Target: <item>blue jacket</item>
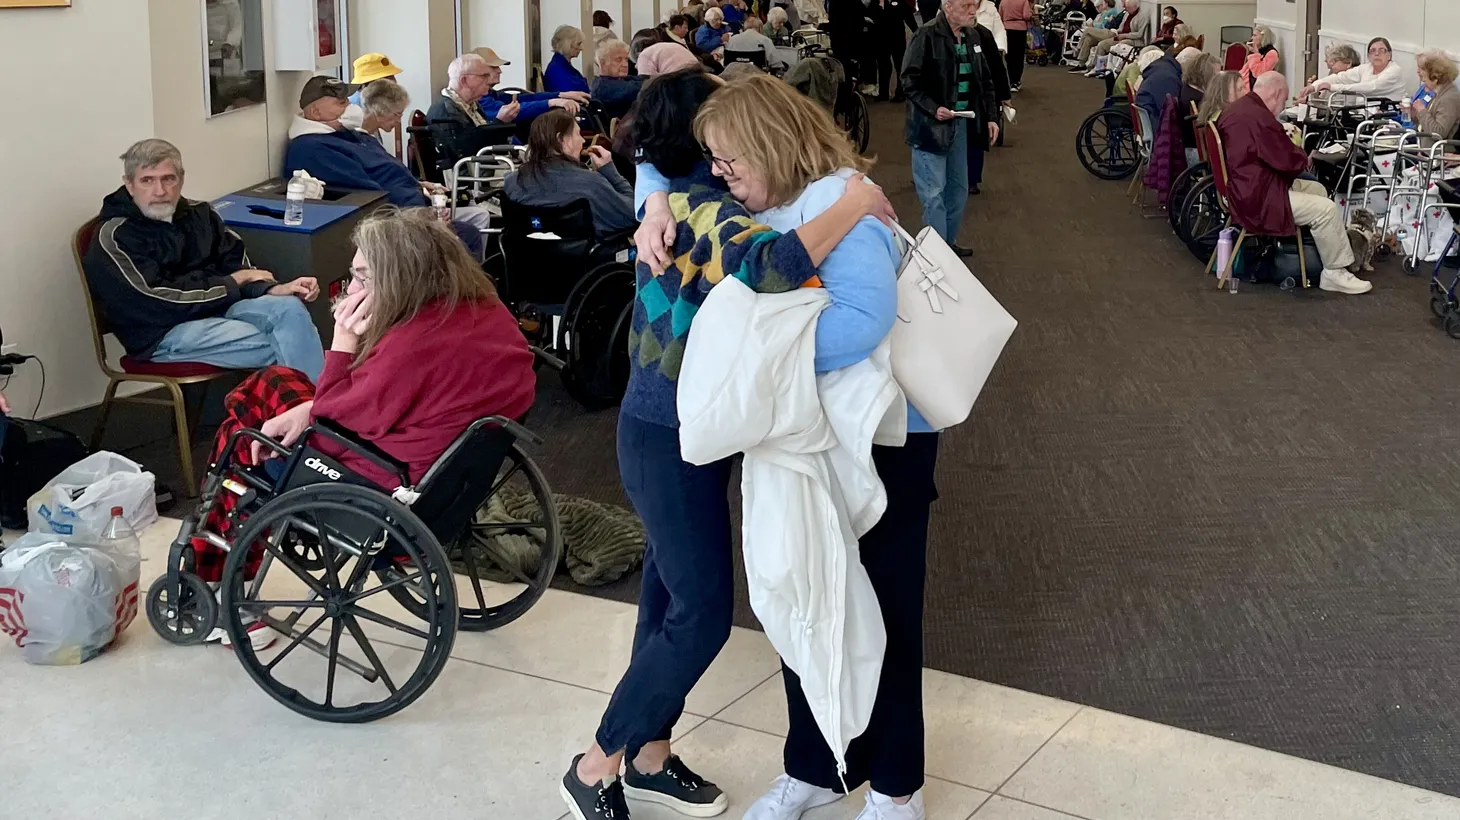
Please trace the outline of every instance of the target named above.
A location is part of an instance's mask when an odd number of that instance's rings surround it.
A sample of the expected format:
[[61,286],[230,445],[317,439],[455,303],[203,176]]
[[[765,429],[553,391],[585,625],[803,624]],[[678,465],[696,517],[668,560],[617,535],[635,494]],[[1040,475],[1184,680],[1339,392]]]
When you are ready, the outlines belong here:
[[733,33],[739,33],[743,27],[746,13],[727,3],[721,6],[721,10],[724,16],[724,21]]
[[600,76],[594,78],[592,89],[592,99],[601,105],[606,116],[610,118],[619,118],[625,116],[636,100],[646,78],[640,74],[621,78]]
[[694,40],[697,46],[706,52],[710,52],[724,45],[721,40],[724,34],[730,32],[728,27],[717,29],[713,28],[707,24],[703,24],[694,31]]
[[590,88],[584,76],[560,53],[555,52],[543,74],[543,80],[544,88],[550,92],[581,91],[586,93],[590,92]]
[[1161,116],[1167,96],[1180,97],[1182,85],[1182,74],[1180,65],[1168,53],[1147,67],[1142,74],[1141,84],[1135,100],[1150,116],[1153,127],[1161,122]]
[[285,160],[284,179],[291,179],[296,170],[303,169],[329,186],[341,188],[385,191],[389,202],[400,207],[421,207],[429,204],[418,182],[404,165],[388,152],[377,139],[362,132],[345,129],[327,133],[315,132],[301,134],[290,140]]
[[[514,122],[519,123],[529,122],[534,118],[548,111],[550,107],[549,101],[559,96],[554,92],[519,94],[518,101],[522,107]],[[488,120],[496,121],[498,109],[512,101],[510,94],[494,90],[480,98],[478,105],[481,111]]]

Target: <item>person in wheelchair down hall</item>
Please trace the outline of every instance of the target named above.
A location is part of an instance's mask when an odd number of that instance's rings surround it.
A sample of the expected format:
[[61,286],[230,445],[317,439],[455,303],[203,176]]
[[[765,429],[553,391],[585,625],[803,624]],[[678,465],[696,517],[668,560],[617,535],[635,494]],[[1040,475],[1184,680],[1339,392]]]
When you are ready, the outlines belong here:
[[[408,466],[409,480],[417,483],[448,445],[476,419],[496,415],[519,420],[536,398],[533,356],[514,319],[468,252],[449,229],[424,210],[400,211],[386,208],[364,219],[353,232],[357,249],[346,294],[336,307],[333,339],[316,385],[293,369],[272,367],[255,374],[230,393],[225,403],[228,416],[216,435],[213,457],[215,462],[236,430],[253,427],[286,447],[294,447],[310,424],[324,417]],[[390,492],[400,483],[382,465],[320,438],[311,444],[354,474]],[[196,537],[197,575],[210,584],[220,581],[227,553]],[[274,480],[280,479],[284,463],[253,441],[240,463],[260,465]],[[207,527],[217,533],[227,531],[227,502],[212,509]],[[275,632],[256,623],[248,631],[258,650],[274,639]],[[209,639],[227,642],[227,633],[217,629]],[[248,571],[254,572],[257,559],[251,557]]]
[[485,145],[498,144],[504,141],[493,129],[482,130],[483,126],[525,121],[552,108],[565,108],[576,115],[579,105],[590,101],[587,91],[524,95],[514,98],[494,90],[501,77],[501,66],[509,64],[489,49],[482,49],[487,56],[473,52],[460,55],[448,66],[448,83],[441,96],[429,109],[427,119],[439,149],[454,157],[470,156]]
[[578,123],[566,111],[552,111],[534,121],[529,133],[527,157],[521,168],[508,174],[504,181],[504,193],[512,201],[529,206],[561,206],[579,200],[586,200],[592,213],[595,235],[600,239],[624,235],[637,225],[633,205],[633,189],[616,170],[609,150],[597,145],[586,151],[594,170],[583,166],[584,143]]
[[689,693],[729,637],[733,610],[732,526],[729,507],[730,459],[698,467],[681,460],[677,395],[679,371],[694,315],[714,285],[732,276],[761,293],[786,292],[807,285],[842,240],[868,215],[892,216],[881,190],[853,176],[843,193],[820,215],[784,235],[754,220],[716,173],[694,133],[694,117],[720,81],[697,68],[657,76],[644,87],[634,128],[642,158],[670,180],[669,219],[642,225],[640,235],[658,231],[664,251],[650,252],[646,236],[636,271],[638,295],[633,308],[629,383],[620,410],[617,435],[620,470],[625,490],[648,533],[634,652],[586,752],[575,757],[561,780],[560,793],[576,820],[627,820],[625,794],[699,817],[717,816],[729,806],[725,795],[672,754],[669,739]]
[[316,280],[307,276],[279,284],[270,272],[252,268],[240,236],[229,230],[209,204],[183,198],[184,168],[179,149],[162,139],[147,139],[134,144],[123,155],[123,185],[103,200],[96,239],[82,261],[88,283],[110,326],[130,357],[155,362],[199,362],[225,368],[251,369],[280,363],[316,378],[323,368],[323,352],[318,333],[304,305],[320,293]]
[[1253,91],[1227,106],[1215,123],[1221,137],[1230,181],[1230,202],[1236,222],[1257,234],[1272,236],[1293,236],[1300,225],[1311,231],[1323,263],[1320,289],[1354,295],[1370,292],[1372,284],[1353,275],[1346,268],[1355,261],[1338,206],[1330,199],[1320,183],[1300,178],[1309,168],[1310,159],[1293,141],[1277,119],[1288,97],[1288,83],[1279,71],[1260,75]]

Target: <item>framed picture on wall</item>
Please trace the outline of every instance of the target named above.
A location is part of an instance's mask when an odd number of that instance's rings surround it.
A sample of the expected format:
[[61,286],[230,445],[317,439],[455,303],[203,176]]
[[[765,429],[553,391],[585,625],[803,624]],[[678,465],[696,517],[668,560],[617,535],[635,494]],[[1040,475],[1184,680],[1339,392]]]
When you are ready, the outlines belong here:
[[265,103],[266,96],[264,65],[262,0],[202,0],[204,17],[205,93],[209,118],[215,116]]
[[0,8],[26,8],[49,7],[70,7],[72,4],[72,0],[0,0]]

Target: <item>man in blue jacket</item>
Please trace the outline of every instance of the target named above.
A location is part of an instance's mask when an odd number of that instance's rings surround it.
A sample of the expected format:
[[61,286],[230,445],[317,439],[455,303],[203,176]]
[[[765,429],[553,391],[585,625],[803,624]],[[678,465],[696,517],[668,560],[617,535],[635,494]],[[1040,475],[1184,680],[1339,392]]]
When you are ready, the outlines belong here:
[[589,94],[580,91],[513,94],[497,91],[495,87],[501,82],[501,66],[510,65],[510,61],[502,60],[493,49],[484,47],[472,52],[482,58],[481,79],[487,89],[478,101],[478,107],[489,122],[513,122],[525,124],[553,107],[562,107],[576,115],[578,106],[589,102]]

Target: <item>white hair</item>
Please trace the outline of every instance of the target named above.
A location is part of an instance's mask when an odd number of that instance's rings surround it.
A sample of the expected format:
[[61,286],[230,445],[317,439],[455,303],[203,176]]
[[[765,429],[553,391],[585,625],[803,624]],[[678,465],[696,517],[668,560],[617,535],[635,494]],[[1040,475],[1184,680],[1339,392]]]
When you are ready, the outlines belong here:
[[180,152],[172,143],[156,138],[142,140],[130,146],[120,158],[123,162],[125,179],[134,179],[138,171],[155,167],[164,162],[172,162],[175,170],[180,176],[185,173]]
[[630,54],[630,45],[621,40],[617,39],[608,39],[599,44],[597,50],[597,61],[601,66],[604,60],[620,52],[626,54]]
[[399,118],[410,104],[409,94],[399,83],[383,80],[367,84],[361,91],[361,104],[367,116],[391,120]]
[[584,36],[582,30],[570,25],[561,25],[555,29],[551,39],[551,47],[553,51],[564,55],[575,44],[581,46],[584,41]]
[[454,59],[448,67],[448,78],[450,87],[455,88],[459,85],[461,78],[467,74],[478,73],[485,67],[485,60],[479,55],[471,52],[461,55]]
[[724,23],[724,15],[720,8],[716,7],[708,7],[704,13],[704,23],[712,26],[716,23]]
[[777,6],[770,9],[767,19],[770,24],[774,26],[784,25],[788,23],[788,18],[787,13],[784,7]]
[[1281,72],[1275,71],[1269,71],[1259,76],[1254,83],[1253,91],[1263,91],[1269,89],[1275,89],[1280,87],[1286,90],[1288,86],[1286,77]]

